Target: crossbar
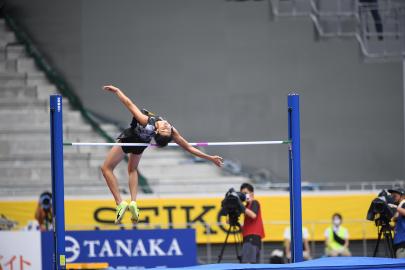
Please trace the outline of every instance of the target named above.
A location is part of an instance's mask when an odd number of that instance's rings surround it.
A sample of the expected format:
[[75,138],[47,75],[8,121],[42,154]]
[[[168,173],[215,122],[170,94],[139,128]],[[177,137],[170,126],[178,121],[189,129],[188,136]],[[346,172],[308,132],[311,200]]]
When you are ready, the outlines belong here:
[[[252,141],[230,142],[197,142],[189,143],[189,145],[194,146],[198,146],[202,147],[207,146],[231,146],[240,145],[238,146],[247,145],[269,145],[288,144],[292,141],[287,140],[285,141]],[[64,142],[64,146],[157,146],[156,144],[144,143],[118,143],[120,142],[115,143],[93,142]],[[168,146],[175,147],[180,146],[176,143],[169,143]]]

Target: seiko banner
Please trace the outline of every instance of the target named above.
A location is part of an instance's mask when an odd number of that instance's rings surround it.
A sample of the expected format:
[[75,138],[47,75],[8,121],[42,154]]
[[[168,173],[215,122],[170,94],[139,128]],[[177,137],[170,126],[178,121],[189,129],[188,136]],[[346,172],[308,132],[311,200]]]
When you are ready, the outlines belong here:
[[[226,236],[226,219],[219,216],[223,196],[214,197],[198,196],[191,197],[147,197],[138,199],[138,206],[141,212],[141,216],[137,225],[138,229],[174,229],[195,228],[197,244],[210,243],[222,243]],[[376,239],[375,224],[359,217],[359,213],[367,213],[370,203],[375,197],[376,193],[345,193],[320,193],[312,194],[304,193],[302,201],[303,211],[303,222],[306,227],[311,230],[311,239],[318,241],[324,241],[324,231],[329,224],[331,217],[334,212],[344,213],[345,225],[350,232],[351,239]],[[65,221],[67,230],[71,229],[82,230],[94,230],[98,229],[105,230],[133,229],[128,212],[124,217],[122,227],[114,225],[116,203],[109,198],[75,199],[65,199]],[[283,241],[283,234],[285,229],[289,224],[289,197],[287,193],[262,196],[254,196],[260,203],[266,234],[265,241]],[[31,222],[39,201],[30,199],[17,201],[3,198],[0,202],[0,213],[24,227]]]
[[[197,265],[196,235],[194,229],[169,229],[167,230],[130,230],[108,231],[104,230],[100,231],[66,231],[66,263],[107,262],[112,267],[109,269],[134,269],[156,267],[179,267]],[[52,270],[53,246],[53,236],[51,232],[42,233],[42,246],[43,270]]]

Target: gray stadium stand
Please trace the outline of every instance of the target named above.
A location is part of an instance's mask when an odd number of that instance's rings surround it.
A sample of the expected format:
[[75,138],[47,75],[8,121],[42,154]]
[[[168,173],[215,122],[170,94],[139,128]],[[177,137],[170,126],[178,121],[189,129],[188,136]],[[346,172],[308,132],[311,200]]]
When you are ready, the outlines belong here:
[[[44,73],[37,68],[33,59],[29,57],[22,45],[18,43],[14,34],[7,27],[4,21],[0,19],[0,98],[0,196],[23,196],[28,195],[37,196],[44,190],[51,190],[50,149],[49,122],[49,95],[57,92],[56,87],[49,82]],[[159,193],[189,193],[224,192],[230,187],[249,180],[243,177],[227,175],[210,163],[195,162],[180,150],[173,149],[149,149],[145,152],[140,164],[140,170],[149,181],[152,191]],[[64,156],[65,191],[67,195],[108,195],[109,191],[99,169],[109,149],[104,147],[64,147]],[[66,99],[64,99],[64,140],[74,142],[84,141],[99,142],[104,141],[82,117],[78,111],[73,110]],[[128,194],[127,182],[126,163],[122,162],[115,171],[123,192]],[[102,128],[111,136],[117,136],[120,132],[118,128],[111,124],[103,124]]]

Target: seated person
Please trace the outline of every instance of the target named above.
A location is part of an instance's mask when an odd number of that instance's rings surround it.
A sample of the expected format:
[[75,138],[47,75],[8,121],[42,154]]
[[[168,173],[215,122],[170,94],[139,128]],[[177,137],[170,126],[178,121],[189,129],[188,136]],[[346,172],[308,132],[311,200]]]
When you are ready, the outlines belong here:
[[[291,262],[291,237],[290,226],[289,226],[285,228],[283,236],[284,240],[284,250],[285,258],[287,263]],[[303,226],[302,230],[303,244],[303,254],[304,260],[308,260],[311,259],[309,241],[309,233],[307,228]]]
[[342,226],[341,227],[342,221],[342,217],[339,213],[335,213],[332,217],[332,225],[328,227],[325,231],[325,246],[326,244],[325,252],[326,256],[332,257],[341,256],[351,256],[349,249],[349,237],[348,230]]

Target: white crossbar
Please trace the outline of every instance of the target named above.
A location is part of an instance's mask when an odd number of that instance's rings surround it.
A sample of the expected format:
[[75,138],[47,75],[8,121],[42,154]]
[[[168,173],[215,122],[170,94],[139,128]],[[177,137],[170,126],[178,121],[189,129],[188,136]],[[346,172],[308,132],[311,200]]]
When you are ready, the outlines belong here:
[[[289,141],[245,141],[241,142],[201,142],[189,143],[189,145],[202,147],[205,146],[226,146],[257,145],[284,144],[288,144],[291,142]],[[142,143],[107,143],[85,142],[65,142],[64,145],[69,146],[157,146],[156,144]],[[169,143],[168,146],[170,146],[174,147],[179,146],[178,144],[174,143]]]

